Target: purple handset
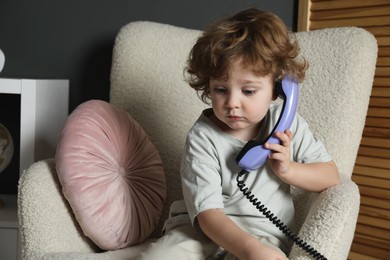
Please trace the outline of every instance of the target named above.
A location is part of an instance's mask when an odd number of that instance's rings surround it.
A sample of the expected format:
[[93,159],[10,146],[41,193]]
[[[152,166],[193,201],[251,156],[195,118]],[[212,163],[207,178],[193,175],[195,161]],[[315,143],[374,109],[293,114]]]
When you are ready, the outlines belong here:
[[241,169],[248,171],[252,171],[262,166],[266,161],[268,156],[272,151],[263,147],[264,143],[280,143],[279,139],[274,137],[274,134],[276,131],[283,132],[291,127],[296,112],[298,101],[298,94],[299,94],[297,82],[290,78],[291,77],[287,77],[282,80],[281,86],[280,84],[276,84],[275,89],[276,93],[284,99],[282,110],[281,114],[274,128],[271,133],[267,138],[263,144],[259,142],[254,140],[250,140],[243,148],[237,156],[236,161]]

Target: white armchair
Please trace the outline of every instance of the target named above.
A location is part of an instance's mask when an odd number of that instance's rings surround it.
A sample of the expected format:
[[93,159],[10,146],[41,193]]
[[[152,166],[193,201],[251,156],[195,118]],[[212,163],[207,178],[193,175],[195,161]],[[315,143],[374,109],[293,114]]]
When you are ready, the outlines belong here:
[[[310,63],[307,78],[300,86],[299,112],[309,123],[314,133],[324,142],[335,161],[342,176],[343,183],[318,194],[310,193],[294,188],[290,189],[295,199],[297,225],[300,227],[299,235],[329,259],[339,260],[346,259],[352,242],[358,214],[360,197],[358,187],[350,180],[363,129],[370,96],[377,54],[377,46],[375,38],[364,29],[348,27],[305,32],[295,34],[301,46],[302,54]],[[117,36],[114,48],[111,76],[110,103],[125,109],[141,124],[159,151],[165,168],[167,184],[168,196],[156,235],[167,216],[169,206],[174,200],[181,199],[181,190],[179,168],[186,133],[205,106],[183,79],[183,70],[188,54],[200,31],[151,22],[133,22],[123,27]],[[24,172],[19,182],[18,209],[23,259],[131,259],[150,242],[146,240],[143,244],[114,251],[102,252],[83,234],[66,200],[62,194],[53,158],[37,162]],[[307,254],[297,247],[293,246],[289,259],[311,259]]]

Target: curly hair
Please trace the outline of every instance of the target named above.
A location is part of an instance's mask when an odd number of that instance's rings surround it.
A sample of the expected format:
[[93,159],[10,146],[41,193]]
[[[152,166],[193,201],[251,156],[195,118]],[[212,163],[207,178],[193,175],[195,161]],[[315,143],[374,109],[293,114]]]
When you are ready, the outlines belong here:
[[210,98],[209,82],[210,78],[223,79],[227,81],[231,62],[240,59],[256,73],[262,76],[271,74],[275,81],[280,81],[286,74],[299,82],[303,81],[308,64],[305,59],[297,59],[300,50],[297,42],[289,32],[281,19],[272,13],[252,8],[240,12],[235,15],[223,19],[209,26],[197,40],[190,53],[185,70],[186,74],[186,79],[190,86],[198,91],[203,102],[207,103]]

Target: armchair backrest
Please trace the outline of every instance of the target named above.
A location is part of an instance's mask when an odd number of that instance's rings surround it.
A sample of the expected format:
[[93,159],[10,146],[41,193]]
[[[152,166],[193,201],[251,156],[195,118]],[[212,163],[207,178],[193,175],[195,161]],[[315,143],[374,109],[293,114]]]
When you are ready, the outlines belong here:
[[[125,109],[142,125],[159,151],[165,167],[168,187],[167,205],[182,197],[179,172],[180,162],[186,134],[205,106],[184,80],[183,72],[189,52],[201,31],[150,22],[134,22],[122,27],[115,42],[111,75],[110,102]],[[345,28],[327,29],[309,32],[296,33],[295,36],[300,43],[302,54],[310,64],[306,79],[300,87],[300,98],[298,111],[306,118],[315,134],[324,142],[335,161],[343,178],[350,178],[357,153],[365,121],[373,79],[377,54],[377,46],[375,38],[368,32],[360,28],[346,27]]]
[[335,161],[342,177],[347,179],[351,177],[363,131],[373,82],[378,49],[375,37],[364,29],[355,27],[342,27],[297,33],[296,36],[300,44],[302,55],[308,60],[310,65],[305,81],[301,84],[299,112],[308,122],[316,136],[322,140]]

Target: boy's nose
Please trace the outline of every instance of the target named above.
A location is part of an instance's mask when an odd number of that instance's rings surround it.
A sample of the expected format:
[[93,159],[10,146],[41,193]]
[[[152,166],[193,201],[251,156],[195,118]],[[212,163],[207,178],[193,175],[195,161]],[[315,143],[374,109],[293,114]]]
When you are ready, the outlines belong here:
[[238,108],[240,103],[239,101],[239,97],[238,96],[233,94],[229,94],[227,97],[226,104],[227,107],[231,109],[236,108]]

